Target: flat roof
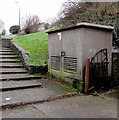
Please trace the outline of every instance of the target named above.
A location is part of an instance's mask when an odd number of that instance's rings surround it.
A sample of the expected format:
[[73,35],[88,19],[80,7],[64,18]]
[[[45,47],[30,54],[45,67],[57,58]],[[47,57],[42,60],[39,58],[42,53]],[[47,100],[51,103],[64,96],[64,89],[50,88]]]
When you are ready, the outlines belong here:
[[64,31],[75,29],[80,28],[84,28],[82,27],[86,28],[90,28],[99,29],[111,31],[114,30],[114,27],[110,26],[103,25],[90,23],[82,22],[83,23],[78,23],[77,25],[65,28],[64,28],[53,30],[48,31],[47,33],[51,34],[52,33]]

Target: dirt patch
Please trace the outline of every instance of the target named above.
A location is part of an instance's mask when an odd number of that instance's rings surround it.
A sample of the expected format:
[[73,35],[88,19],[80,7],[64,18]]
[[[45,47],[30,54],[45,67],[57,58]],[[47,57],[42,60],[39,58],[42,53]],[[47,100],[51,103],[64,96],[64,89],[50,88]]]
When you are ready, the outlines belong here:
[[111,90],[105,93],[102,94],[108,97],[111,97],[119,99],[119,90]]
[[66,85],[70,87],[72,86],[72,84],[68,82],[61,79],[57,79],[56,77],[48,75],[49,74],[47,74],[43,76],[44,79],[48,79],[50,81],[56,82]]

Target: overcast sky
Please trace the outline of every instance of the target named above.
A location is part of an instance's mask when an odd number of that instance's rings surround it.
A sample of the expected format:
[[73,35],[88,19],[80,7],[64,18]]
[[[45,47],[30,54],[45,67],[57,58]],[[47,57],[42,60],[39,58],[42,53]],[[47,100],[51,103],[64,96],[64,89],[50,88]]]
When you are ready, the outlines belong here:
[[[10,27],[10,26],[14,25],[18,25],[19,23],[19,6],[20,4],[21,18],[25,17],[26,14],[34,14],[39,16],[39,18],[43,21],[47,21],[45,20],[51,19],[57,16],[57,14],[59,11],[61,7],[63,2],[67,0],[0,0],[0,19],[2,19],[4,21],[6,30],[8,31]],[[18,4],[14,3],[16,2],[20,3]]]

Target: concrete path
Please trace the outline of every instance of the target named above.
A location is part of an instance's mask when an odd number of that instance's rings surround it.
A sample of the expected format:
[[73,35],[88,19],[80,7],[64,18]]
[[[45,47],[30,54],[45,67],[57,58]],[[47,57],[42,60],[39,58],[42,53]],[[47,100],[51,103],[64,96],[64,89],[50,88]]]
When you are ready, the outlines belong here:
[[40,104],[34,104],[21,107],[13,108],[14,109],[3,110],[3,118],[117,118],[117,100],[113,98],[109,98],[105,97],[105,98],[93,96],[77,96],[75,97],[67,98],[59,100],[51,101],[52,102],[47,102]]
[[3,38],[5,39],[11,39],[17,35],[10,35],[5,37]]
[[78,97],[79,96],[75,97],[59,100],[54,101],[46,103],[33,105],[37,108],[37,109],[41,111],[47,115],[51,118],[117,118],[117,101],[112,99],[103,99],[99,97],[89,96],[82,96]]

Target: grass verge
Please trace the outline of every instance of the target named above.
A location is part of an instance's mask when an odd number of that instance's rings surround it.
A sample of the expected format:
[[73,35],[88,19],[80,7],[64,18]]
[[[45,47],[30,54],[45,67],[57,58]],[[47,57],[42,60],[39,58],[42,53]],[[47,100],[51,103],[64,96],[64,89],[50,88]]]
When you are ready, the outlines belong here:
[[24,35],[14,37],[12,41],[13,42],[17,43],[18,45],[24,49],[26,53],[29,57],[29,64],[37,66],[41,66],[39,65],[43,66],[48,64],[48,34],[46,33],[48,30],[52,30],[57,29],[63,26],[61,25],[57,26],[56,26],[45,31],[35,33]]
[[19,36],[14,37],[12,41],[15,42],[24,49],[26,53],[29,57],[29,64],[38,66],[39,65],[45,65],[47,64],[48,54],[48,33],[47,35],[46,31],[42,31],[44,32],[39,32],[31,34],[30,34]]

